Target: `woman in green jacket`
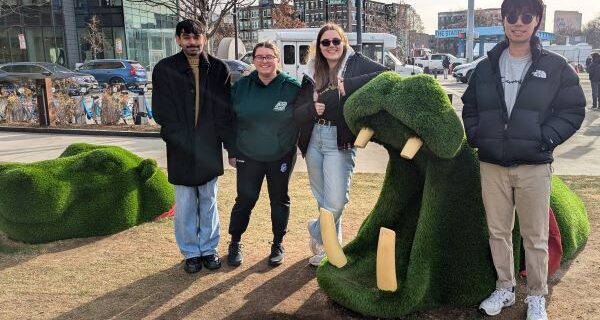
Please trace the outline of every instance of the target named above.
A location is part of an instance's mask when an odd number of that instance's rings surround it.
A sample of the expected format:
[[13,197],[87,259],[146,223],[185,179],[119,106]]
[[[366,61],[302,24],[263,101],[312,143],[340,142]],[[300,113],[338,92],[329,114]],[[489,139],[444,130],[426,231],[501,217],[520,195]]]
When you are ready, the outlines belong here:
[[274,236],[268,263],[273,266],[283,263],[284,253],[282,241],[287,229],[290,199],[288,193],[288,184],[296,159],[296,145],[298,130],[294,122],[294,115],[292,103],[300,86],[298,80],[279,70],[280,60],[280,53],[276,45],[268,41],[257,44],[253,50],[253,62],[256,68],[252,73],[236,82],[232,89],[232,101],[235,117],[236,136],[235,145],[235,158],[230,158],[228,163],[237,168],[237,196],[231,215],[229,230],[231,237],[227,261],[230,266],[239,266],[243,260],[240,245],[241,237],[247,228],[252,210],[259,196],[263,180],[266,175],[271,208],[272,229]]

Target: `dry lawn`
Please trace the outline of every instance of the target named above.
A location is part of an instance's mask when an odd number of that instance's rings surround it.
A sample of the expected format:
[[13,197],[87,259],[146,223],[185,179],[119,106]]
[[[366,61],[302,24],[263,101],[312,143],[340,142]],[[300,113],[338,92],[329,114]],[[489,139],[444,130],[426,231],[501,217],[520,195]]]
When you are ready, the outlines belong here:
[[[357,319],[362,317],[335,304],[319,289],[315,277],[315,269],[307,264],[308,252],[306,221],[315,216],[315,204],[309,190],[306,173],[295,173],[291,183],[292,211],[288,234],[285,239],[286,261],[281,267],[272,268],[267,266],[266,259],[270,251],[271,229],[267,193],[263,192],[252,217],[250,226],[243,238],[245,259],[242,266],[234,269],[226,265],[214,273],[204,270],[190,276],[181,269],[181,258],[174,240],[171,220],[144,224],[112,236],[61,241],[42,245],[28,245],[12,242],[0,236],[0,319],[184,319],[294,319],[298,318]],[[600,226],[600,177],[578,177],[565,177],[566,182],[585,200],[592,226],[592,233],[585,249],[569,264],[564,266],[552,280],[548,311],[551,319],[587,319],[600,318],[600,286],[600,238],[596,232]],[[347,208],[343,222],[346,242],[355,235],[363,219],[370,211],[377,199],[383,178],[382,174],[355,174],[351,191],[351,201]],[[225,256],[229,238],[227,234],[229,215],[235,196],[235,173],[228,170],[220,180],[219,205],[222,235],[219,251]],[[466,308],[447,308],[411,315],[406,319],[476,319],[481,317],[474,306]],[[519,303],[494,319],[525,319],[524,282],[520,281],[518,293]]]

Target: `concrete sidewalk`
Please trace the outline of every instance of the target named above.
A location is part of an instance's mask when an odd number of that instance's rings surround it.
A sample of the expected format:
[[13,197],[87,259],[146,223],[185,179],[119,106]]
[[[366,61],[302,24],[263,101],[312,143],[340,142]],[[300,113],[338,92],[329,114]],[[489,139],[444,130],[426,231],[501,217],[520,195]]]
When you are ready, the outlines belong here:
[[[164,142],[159,138],[127,137],[87,136],[58,134],[46,134],[11,132],[0,132],[0,162],[31,162],[57,158],[67,146],[73,143],[80,142],[121,146],[137,154],[142,157],[155,159],[161,167],[166,168],[166,152]],[[555,160],[554,165],[555,173],[562,175],[600,175],[600,119],[600,112],[589,112],[581,130],[565,144],[558,147],[555,153]],[[366,149],[357,150],[356,172],[381,173],[385,172],[388,159],[387,151],[383,147],[371,142]],[[307,171],[304,159],[299,155],[295,170],[300,171]],[[231,168],[227,164],[225,168]]]

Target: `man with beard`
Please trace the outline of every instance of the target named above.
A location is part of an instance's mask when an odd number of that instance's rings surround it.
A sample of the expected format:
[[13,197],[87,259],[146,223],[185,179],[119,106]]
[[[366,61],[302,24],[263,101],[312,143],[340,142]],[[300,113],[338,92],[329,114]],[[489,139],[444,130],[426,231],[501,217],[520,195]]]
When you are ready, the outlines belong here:
[[176,25],[176,42],[182,49],[179,53],[158,62],[153,71],[153,87],[152,102],[156,122],[161,125],[161,137],[165,141],[167,150],[168,179],[175,187],[175,206],[174,229],[176,242],[185,259],[184,270],[189,273],[198,272],[203,266],[211,270],[220,268],[221,262],[217,252],[217,246],[220,238],[219,221],[216,201],[217,191],[217,177],[223,174],[222,143],[229,150],[230,156],[234,156],[229,147],[232,143],[232,115],[230,99],[230,73],[224,62],[208,54],[204,49],[206,41],[206,24],[193,20],[183,20]]

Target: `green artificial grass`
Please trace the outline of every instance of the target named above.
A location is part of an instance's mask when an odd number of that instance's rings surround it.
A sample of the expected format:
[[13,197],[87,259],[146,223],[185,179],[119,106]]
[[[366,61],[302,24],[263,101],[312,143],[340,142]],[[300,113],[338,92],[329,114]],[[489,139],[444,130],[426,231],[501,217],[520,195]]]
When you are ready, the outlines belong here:
[[[383,145],[388,151],[390,157],[383,186],[377,203],[362,225],[355,239],[344,248],[348,261],[347,265],[339,269],[326,262],[317,269],[318,283],[327,295],[343,306],[365,315],[380,317],[396,317],[424,309],[446,305],[457,306],[476,305],[494,289],[496,277],[489,248],[487,229],[482,201],[478,161],[475,153],[466,143],[462,126],[442,88],[429,76],[418,76],[403,78],[391,71],[380,75],[351,96],[345,106],[345,119],[355,134],[363,127],[372,128],[375,132],[373,140]],[[379,231],[382,226],[396,231],[395,259],[398,288],[396,292],[379,291],[376,284],[376,256]],[[425,143],[413,160],[404,160],[399,154],[407,139],[418,135]],[[579,224],[562,223],[563,228],[579,235],[587,218],[580,210],[576,215]],[[574,194],[556,193],[552,197],[568,198],[560,202],[581,204]],[[574,217],[569,208],[561,211],[557,216]],[[586,237],[578,237],[573,247],[579,247]]]
[[566,261],[572,258],[577,251],[584,245],[588,238],[590,233],[590,227],[586,209],[581,199],[572,191],[567,187],[561,179],[555,176],[552,181],[552,191],[550,203],[555,215],[561,234],[562,247],[563,251],[562,261]]
[[121,147],[83,144],[72,144],[56,159],[26,164],[9,163],[0,165],[0,229],[12,239],[30,243],[40,243],[63,239],[113,234],[152,219],[158,215],[169,210],[174,202],[174,191],[166,176],[157,166],[155,160],[143,159]]

